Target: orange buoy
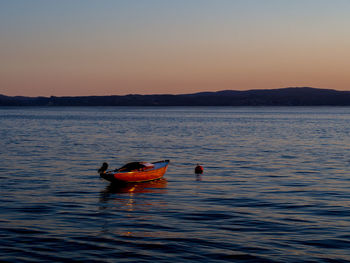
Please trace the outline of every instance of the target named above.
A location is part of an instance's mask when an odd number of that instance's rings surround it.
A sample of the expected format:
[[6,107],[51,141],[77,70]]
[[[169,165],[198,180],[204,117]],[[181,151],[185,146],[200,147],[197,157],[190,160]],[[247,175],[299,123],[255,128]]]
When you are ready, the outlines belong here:
[[198,164],[197,165],[195,168],[195,173],[198,174],[202,174],[203,172],[203,167]]

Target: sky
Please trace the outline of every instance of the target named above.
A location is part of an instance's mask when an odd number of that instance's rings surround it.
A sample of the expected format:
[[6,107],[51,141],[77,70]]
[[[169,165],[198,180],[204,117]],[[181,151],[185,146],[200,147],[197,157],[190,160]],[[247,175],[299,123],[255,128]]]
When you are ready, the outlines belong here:
[[177,94],[224,90],[272,89],[302,86],[350,91],[350,0],[344,0],[68,0],[0,0],[0,94],[11,96],[70,96],[148,94]]

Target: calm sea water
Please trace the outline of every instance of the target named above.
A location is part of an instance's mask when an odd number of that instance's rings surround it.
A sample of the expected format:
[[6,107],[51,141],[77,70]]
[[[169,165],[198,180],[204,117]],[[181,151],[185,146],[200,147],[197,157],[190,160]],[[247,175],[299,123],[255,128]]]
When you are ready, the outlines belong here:
[[[102,108],[0,108],[0,261],[15,262],[273,262],[350,262],[350,108],[308,107],[204,108],[168,107],[155,108],[131,107]],[[156,161],[169,158],[172,162],[163,180],[115,188],[99,177],[96,171],[105,160],[114,168],[132,161]],[[204,166],[204,174],[200,177],[193,174],[197,162]]]

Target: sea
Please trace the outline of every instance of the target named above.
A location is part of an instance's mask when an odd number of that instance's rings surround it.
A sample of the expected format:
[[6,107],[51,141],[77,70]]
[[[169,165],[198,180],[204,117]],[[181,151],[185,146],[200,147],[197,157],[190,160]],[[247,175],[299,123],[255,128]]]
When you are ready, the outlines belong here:
[[[278,262],[350,262],[350,107],[7,107],[1,107],[0,115],[0,262]],[[170,159],[168,170],[162,179],[152,182],[124,185],[113,185],[98,176],[97,171],[104,161],[113,169],[134,161],[154,161]],[[205,169],[203,175],[196,175],[193,170],[198,163]]]

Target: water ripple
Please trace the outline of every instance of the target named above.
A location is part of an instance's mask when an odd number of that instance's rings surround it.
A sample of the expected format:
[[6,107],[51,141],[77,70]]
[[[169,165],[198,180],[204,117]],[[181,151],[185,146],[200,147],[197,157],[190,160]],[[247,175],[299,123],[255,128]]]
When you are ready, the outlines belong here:
[[[286,262],[350,262],[350,181],[349,176],[350,145],[348,141],[350,113],[349,108],[182,108],[81,108],[20,108],[0,109],[0,149],[0,261],[9,262]],[[111,185],[99,178],[95,170],[105,161],[116,167],[128,162],[141,160],[154,161],[171,158],[171,164],[164,179],[148,183],[123,185]],[[194,176],[194,167],[198,163],[204,166],[204,175]]]

